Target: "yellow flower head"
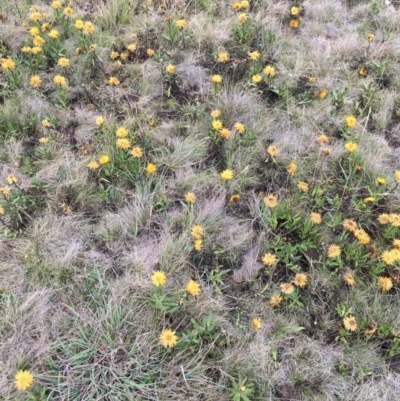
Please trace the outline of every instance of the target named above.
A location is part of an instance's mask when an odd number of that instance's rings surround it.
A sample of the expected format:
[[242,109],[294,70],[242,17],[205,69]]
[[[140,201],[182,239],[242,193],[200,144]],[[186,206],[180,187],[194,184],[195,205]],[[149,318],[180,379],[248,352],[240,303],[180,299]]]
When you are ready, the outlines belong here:
[[237,132],[241,134],[243,134],[245,132],[246,128],[242,123],[238,122],[237,121],[234,125],[234,127],[236,131]]
[[358,229],[354,231],[354,235],[358,240],[359,243],[363,245],[369,244],[371,241],[371,239],[369,235],[362,229]]
[[271,266],[275,265],[277,261],[276,256],[270,253],[266,253],[262,258],[262,262],[267,266]]
[[350,331],[356,331],[357,329],[357,323],[355,317],[351,315],[349,315],[343,319],[343,323],[345,328]]
[[0,214],[3,215],[4,213],[4,209],[1,205],[0,207]]
[[125,61],[129,56],[129,53],[127,52],[122,52],[120,55],[121,60]]
[[278,204],[278,200],[274,194],[269,194],[269,195],[263,198],[264,203],[267,207],[272,208],[276,207]]
[[181,20],[177,20],[175,24],[178,29],[182,29],[185,28],[186,24],[186,20],[184,19],[179,19]]
[[262,80],[262,76],[259,74],[255,74],[254,76],[253,74],[251,81],[252,79],[252,82],[256,84],[261,82]]
[[111,51],[109,55],[112,60],[114,60],[119,57],[119,53],[114,51]]
[[312,83],[316,83],[318,79],[317,77],[313,76],[309,78],[309,82]]
[[359,71],[359,74],[363,76],[369,75],[368,74],[368,72],[366,68],[365,67],[361,67]]
[[135,148],[134,146],[130,152],[130,155],[135,158],[139,158],[143,156],[143,153],[141,147],[137,146],[135,146]]
[[190,279],[185,288],[188,293],[193,296],[196,296],[200,294],[201,293],[201,289],[199,284],[195,281]]
[[51,124],[47,119],[43,119],[41,123],[43,127],[50,127],[51,125]]
[[258,60],[260,57],[260,53],[257,51],[252,51],[254,52],[249,52],[248,55],[249,58],[254,61]]
[[385,213],[379,215],[377,220],[378,220],[379,223],[383,225],[383,224],[387,224],[391,222],[391,216],[389,214]]
[[43,144],[47,144],[49,142],[49,138],[46,137],[42,137],[39,139],[39,143]]
[[[50,39],[54,39],[58,38],[59,34],[59,32],[57,30],[53,29],[48,33],[48,37],[52,38]],[[42,46],[44,42],[44,40],[42,44],[36,43],[35,44],[35,40],[34,39],[34,44],[37,46]],[[35,39],[38,38],[37,36]]]
[[352,115],[345,117],[345,122],[346,126],[351,128],[355,126],[357,123],[357,122],[356,118]]
[[83,21],[79,19],[77,19],[74,24],[75,28],[79,30],[82,30],[84,27],[84,21]]
[[168,329],[167,330],[163,330],[159,338],[160,344],[165,348],[171,348],[176,345],[178,341],[178,337],[176,336],[176,332],[175,332]]
[[294,289],[295,289],[293,285],[289,283],[282,283],[280,286],[282,292],[285,294],[289,295],[293,293]]
[[299,27],[299,23],[300,23],[298,19],[291,19],[289,23],[289,27],[294,28],[292,29],[297,29]]
[[251,323],[251,329],[256,332],[257,331],[261,328],[261,319],[259,318],[254,318]]
[[95,123],[98,126],[100,126],[104,124],[104,117],[100,116],[96,118]]
[[8,187],[2,187],[0,188],[0,192],[4,197],[8,197],[10,195],[11,189],[11,188],[7,186]]
[[129,139],[125,138],[118,138],[116,141],[116,146],[121,149],[125,150],[129,148],[131,145],[131,143]]
[[224,171],[220,173],[221,178],[228,181],[229,179],[230,181],[233,177],[233,171],[229,169],[228,169],[224,170]]
[[39,75],[34,75],[30,77],[29,82],[31,86],[35,88],[39,88],[41,84],[41,79]]
[[71,7],[66,7],[63,12],[64,15],[69,17],[70,16],[72,15],[74,11],[73,10]]
[[299,189],[304,192],[307,192],[309,188],[309,185],[307,183],[300,181],[299,181],[297,186],[298,188]]
[[24,53],[28,54],[32,52],[32,48],[28,46],[25,46],[21,48],[21,51]]
[[118,78],[114,77],[110,77],[108,81],[109,84],[113,86],[116,86],[120,84],[120,80],[119,82]]
[[276,157],[278,155],[279,151],[279,149],[274,145],[270,145],[267,149],[268,155],[269,153],[271,157]]
[[388,291],[392,288],[393,284],[391,278],[389,277],[380,276],[379,278],[378,276],[377,284],[379,288],[383,291]]
[[116,131],[116,136],[119,138],[126,138],[128,136],[128,132],[126,128],[124,126],[120,126]]
[[245,9],[249,7],[249,1],[245,0],[242,0],[240,3],[240,5],[241,9]]
[[240,13],[237,18],[238,18],[238,21],[242,24],[243,24],[247,21],[248,17],[246,13]]
[[357,223],[353,220],[349,219],[345,219],[343,222],[343,227],[347,230],[351,232],[355,232],[353,231],[357,230]]
[[202,239],[196,239],[194,242],[194,247],[196,251],[201,251],[201,250],[203,247],[203,243]]
[[157,287],[159,286],[163,286],[165,284],[166,280],[166,276],[164,272],[160,271],[156,271],[152,274],[151,278],[152,284]]
[[132,43],[133,44],[129,44],[127,47],[128,50],[133,53],[134,52],[135,52],[137,47],[136,44]]
[[193,203],[191,204],[195,203],[196,199],[196,197],[194,193],[190,192],[189,192],[185,194],[185,201],[188,203]]
[[152,164],[153,163],[148,163],[145,169],[148,175],[151,175],[155,173],[157,169],[156,165]]
[[273,66],[269,65],[267,65],[263,70],[264,74],[268,76],[272,76],[271,77],[275,76],[276,72],[275,74],[275,68]]
[[395,258],[394,260],[393,253],[391,251],[387,251],[387,250],[383,252],[381,256],[382,261],[387,265],[393,265],[395,262]]
[[376,181],[378,185],[385,185],[386,183],[386,182],[385,178],[381,177],[378,177]]
[[18,181],[18,179],[14,176],[10,175],[6,177],[6,180],[9,185],[14,184],[12,183],[17,183]]
[[29,32],[31,36],[35,37],[39,35],[40,33],[40,32],[39,28],[35,26],[35,27],[30,28]]
[[322,218],[320,214],[319,213],[311,212],[310,215],[310,219],[313,223],[319,225],[317,224],[321,224],[322,220]]
[[215,120],[213,120],[211,125],[214,130],[219,131],[223,128],[223,125],[221,121],[217,119]]
[[287,171],[289,175],[294,175],[296,173],[297,167],[292,161],[287,167]]
[[239,194],[235,194],[231,196],[229,202],[229,203],[233,203],[239,200],[240,200],[241,196]]
[[51,4],[51,5],[54,10],[58,10],[62,8],[62,4],[61,2],[56,0],[57,1],[53,1]]
[[31,14],[30,13],[29,19],[34,22],[38,22],[42,17],[42,14],[41,13],[36,11]]
[[220,51],[218,54],[218,62],[224,63],[228,61],[229,61],[229,56],[228,52],[224,51]]
[[95,28],[93,23],[89,21],[88,21],[84,23],[83,31],[86,36],[92,35],[94,32]]
[[99,159],[99,163],[102,165],[104,165],[110,162],[110,157],[107,155],[102,155]]
[[98,169],[100,167],[99,163],[98,163],[95,161],[91,161],[87,166],[89,169],[94,170]]
[[53,79],[53,81],[56,85],[60,86],[64,86],[66,83],[66,78],[60,75],[56,75]]
[[15,62],[10,58],[6,58],[1,64],[3,70],[13,70],[15,67]]
[[174,74],[176,70],[176,66],[172,64],[168,64],[166,67],[166,72],[169,74]]
[[392,245],[393,243],[393,247],[398,250],[400,250],[400,239],[394,239]]
[[292,8],[291,6],[291,15],[297,16],[299,14],[300,10],[298,7],[293,6]]
[[345,144],[345,149],[350,153],[354,152],[357,148],[358,147],[357,144],[354,143],[350,141]]
[[191,234],[194,239],[201,239],[203,235],[203,230],[202,226],[198,225],[194,225],[191,230]]
[[331,245],[330,245],[328,249],[327,254],[329,258],[334,258],[340,256],[341,252],[340,246],[333,244]]
[[48,22],[42,24],[42,29],[43,31],[47,31],[50,27],[50,23]]
[[29,370],[20,370],[16,373],[15,378],[15,387],[19,390],[25,390],[31,386],[34,380],[34,378],[32,374]]
[[69,66],[69,59],[68,59],[64,57],[58,59],[57,65],[64,68]]
[[297,273],[293,281],[294,284],[299,287],[303,287],[305,286],[307,282],[307,278],[306,274],[302,273]]
[[321,145],[324,144],[328,143],[329,141],[329,139],[327,135],[323,134],[322,134],[320,135],[319,135],[317,139],[317,143]]
[[374,35],[372,33],[368,33],[367,37],[368,41],[372,42],[373,40],[374,42]]
[[400,183],[400,171],[396,171],[394,175],[394,177],[397,183]]
[[343,279],[347,285],[352,286],[356,285],[355,284],[355,280],[353,274],[349,272],[348,272],[344,274]]
[[326,89],[322,89],[319,93],[318,95],[320,99],[324,99],[327,96],[328,92]]
[[274,294],[270,299],[270,304],[273,308],[274,307],[278,305],[282,302],[283,299],[281,295],[279,294]]
[[242,7],[241,6],[240,2],[235,2],[232,5],[232,9],[233,7],[234,11],[238,11],[241,10]]
[[231,131],[226,128],[222,128],[219,132],[219,134],[221,137],[225,139],[229,139],[232,135]]
[[222,76],[217,74],[213,75],[212,75],[211,79],[213,83],[214,83],[218,84],[222,82]]

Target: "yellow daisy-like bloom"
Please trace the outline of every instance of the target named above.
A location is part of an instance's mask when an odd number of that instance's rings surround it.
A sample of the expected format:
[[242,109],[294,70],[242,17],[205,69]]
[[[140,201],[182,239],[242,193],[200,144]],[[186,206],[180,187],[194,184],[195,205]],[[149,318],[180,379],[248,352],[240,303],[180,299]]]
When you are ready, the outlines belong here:
[[191,204],[195,203],[196,199],[196,197],[194,193],[190,192],[189,192],[187,193],[186,193],[184,197],[185,197],[185,201],[188,203],[192,203]]
[[263,198],[264,203],[267,207],[272,208],[276,207],[278,204],[278,200],[274,194],[269,194],[269,195]]
[[274,145],[270,145],[267,149],[268,154],[272,157],[276,157],[278,155],[279,151],[278,147]]
[[74,11],[73,10],[71,7],[66,7],[63,12],[64,15],[69,17],[70,16],[72,15]]
[[217,118],[221,115],[221,111],[217,109],[213,110],[212,110],[210,114],[211,117],[213,118]]
[[[38,36],[35,36],[33,40],[33,44],[36,46],[44,46],[42,45],[46,42],[45,41],[42,37]],[[54,35],[57,34],[56,38],[58,36],[58,32],[57,31],[53,32],[55,30],[52,30],[49,34],[49,35],[51,38],[50,34]]]
[[296,173],[297,167],[292,161],[287,167],[287,170],[288,174],[293,175]]
[[4,213],[4,208],[0,206],[0,215],[3,215]]
[[252,51],[254,52],[249,52],[248,55],[249,58],[254,61],[258,60],[260,57],[260,53],[257,51]]
[[84,21],[83,21],[79,19],[75,21],[74,26],[76,29],[81,30],[84,28]]
[[381,254],[381,258],[383,262],[387,265],[393,265],[395,262],[395,258],[394,260],[393,253],[391,252],[386,250]]
[[15,62],[10,58],[6,58],[1,64],[3,70],[13,70],[15,67]]
[[104,117],[100,116],[96,118],[95,123],[98,126],[100,126],[104,124]]
[[327,254],[329,258],[334,258],[340,256],[341,252],[340,246],[333,244],[331,245],[330,245],[328,249]]
[[253,74],[251,81],[252,79],[252,82],[256,84],[261,82],[262,80],[262,76],[259,74],[255,74],[254,76]]
[[327,96],[328,92],[326,89],[322,89],[319,93],[318,95],[320,99],[324,99]]
[[99,163],[102,165],[104,165],[110,162],[110,157],[107,155],[102,155],[99,159]]
[[156,165],[152,164],[153,163],[148,163],[145,169],[145,170],[147,173],[147,174],[151,175],[155,173],[157,168]]
[[370,325],[369,327],[365,329],[364,333],[367,335],[370,335],[375,333],[378,327],[373,325]]
[[385,185],[386,183],[386,182],[385,178],[381,177],[378,177],[376,181],[378,185]]
[[42,29],[43,31],[47,31],[50,27],[50,23],[48,22],[42,24]]
[[377,220],[378,220],[379,223],[383,225],[383,224],[387,224],[390,223],[391,219],[389,214],[385,213],[379,215]]
[[241,199],[241,196],[239,194],[235,194],[231,196],[229,200],[229,203],[233,203]]
[[56,85],[60,86],[64,86],[66,83],[66,78],[60,75],[56,75],[53,79],[53,81]]
[[202,239],[196,239],[194,242],[194,249],[197,251],[201,251],[201,250],[203,247],[203,243]]
[[323,148],[322,150],[321,148],[321,153],[326,156],[330,155],[330,150],[327,148]]
[[194,239],[201,239],[203,235],[203,230],[202,226],[198,225],[194,225],[191,230],[191,234]]
[[393,243],[393,247],[398,250],[400,250],[400,239],[394,239],[392,245]]
[[28,46],[25,46],[21,48],[21,51],[26,54],[28,54],[32,52],[32,48]]
[[20,370],[16,373],[15,378],[15,387],[19,390],[25,390],[31,386],[34,380],[34,378],[32,374],[29,370]]
[[44,119],[41,123],[43,127],[50,127],[51,125],[52,124],[48,121],[50,120]]
[[42,48],[40,47],[36,46],[31,49],[31,53],[34,55],[36,55],[42,52]]
[[299,14],[300,10],[298,7],[293,6],[292,8],[291,6],[291,15],[296,16]]
[[300,181],[297,186],[301,191],[307,192],[309,188],[309,185],[307,183]]
[[299,26],[299,20],[295,19],[291,19],[289,23],[289,27],[294,28],[292,29],[297,29]]
[[375,202],[375,198],[371,197],[368,197],[366,198],[362,201],[366,204],[372,203]]
[[113,86],[116,86],[120,84],[120,80],[119,82],[118,78],[114,77],[110,77],[108,81],[109,84]]
[[135,158],[139,158],[142,157],[143,153],[141,147],[137,146],[135,146],[135,148],[134,146],[130,152],[130,155]]
[[237,18],[238,18],[238,21],[242,24],[243,24],[247,21],[248,17],[246,13],[240,13]]
[[217,74],[213,75],[211,78],[212,82],[218,84],[222,82],[222,76]]
[[345,219],[343,222],[343,227],[347,230],[353,233],[357,228],[357,223],[353,220],[349,219]]
[[398,214],[393,213],[391,214],[390,215],[390,222],[393,226],[398,227],[400,226],[400,215]]
[[38,27],[33,27],[31,28],[30,28],[29,32],[31,36],[35,37],[39,35],[40,33],[40,31]]
[[43,144],[47,144],[49,142],[49,138],[46,137],[42,137],[39,139],[39,143]]
[[129,148],[131,146],[131,142],[126,138],[118,138],[116,141],[116,146],[121,149],[125,150]]
[[350,331],[356,331],[357,329],[357,323],[355,318],[353,315],[349,315],[343,319],[343,323],[345,328]]
[[370,243],[371,241],[371,239],[369,235],[362,229],[358,229],[354,231],[354,235],[358,240],[359,243],[363,245],[366,245]]
[[232,135],[231,131],[226,128],[222,128],[219,132],[219,134],[221,137],[225,139],[229,139]]
[[87,166],[89,169],[94,170],[98,169],[100,167],[99,163],[98,163],[95,161],[91,161]]
[[246,129],[245,125],[239,122],[236,122],[234,125],[235,130],[239,133],[242,134],[244,133]]
[[29,17],[30,20],[34,22],[38,22],[42,17],[42,14],[39,12],[33,12]]
[[374,42],[374,35],[372,33],[368,33],[367,36],[368,41],[372,42],[373,40]]
[[[57,30],[53,29],[48,33],[48,37],[52,39],[54,39],[58,38],[59,34],[59,32]],[[42,44],[37,43],[36,44],[34,39],[34,44],[38,46],[42,46],[42,45],[44,42],[44,40]],[[38,38],[37,36],[35,39]]]
[[254,318],[251,323],[251,329],[256,332],[261,328],[261,319],[259,318]]
[[242,7],[241,6],[240,2],[235,2],[232,5],[232,9],[233,7],[234,11],[238,11],[241,10]]
[[166,72],[169,74],[174,74],[176,70],[176,66],[172,64],[168,64],[166,67]]
[[368,74],[367,69],[365,67],[361,67],[359,71],[359,74],[363,76],[367,76]]
[[319,213],[311,212],[310,215],[310,219],[313,223],[319,225],[317,224],[321,224],[322,220],[322,218],[320,214]]
[[289,283],[282,283],[280,286],[282,292],[285,294],[289,295],[293,293],[294,289],[295,289],[293,285]]
[[350,127],[350,128],[354,127],[357,123],[357,119],[352,115],[345,117],[345,122],[346,126]]
[[128,50],[132,52],[136,52],[135,51],[137,47],[136,44],[129,44],[127,47]]
[[232,170],[228,169],[224,170],[224,171],[220,173],[221,178],[228,181],[232,179],[233,178],[233,174]]
[[186,24],[186,20],[184,19],[179,19],[181,20],[177,20],[175,24],[178,29],[182,29],[185,28]]
[[153,49],[149,48],[146,50],[146,53],[149,58],[150,57],[154,55],[155,51]]
[[95,28],[93,23],[89,21],[88,21],[84,23],[84,26],[83,31],[86,36],[92,35],[94,32]]
[[249,1],[245,0],[242,0],[240,3],[241,9],[245,9],[249,7]]
[[299,287],[304,287],[306,285],[307,281],[307,276],[303,273],[297,273],[293,281],[294,284]]
[[14,184],[12,183],[17,183],[18,181],[18,179],[14,176],[10,175],[6,177],[6,180],[9,185]]
[[320,135],[319,135],[317,139],[317,143],[321,145],[324,144],[328,143],[329,141],[329,139],[327,135],[323,134],[322,134]]
[[314,83],[316,83],[318,79],[317,77],[313,76],[309,78],[309,82]]
[[393,284],[391,278],[389,277],[380,276],[379,278],[378,276],[377,284],[379,288],[383,291],[389,291],[393,286]]
[[117,130],[116,131],[116,136],[119,138],[126,138],[128,136],[128,132],[126,128],[122,126],[120,128],[119,126]]
[[94,52],[96,50],[97,46],[97,44],[91,44],[89,47],[89,51],[92,52]]
[[276,256],[270,253],[266,253],[262,258],[262,262],[267,266],[271,266],[275,265],[277,261]]
[[353,151],[357,150],[357,146],[358,148],[357,144],[354,143],[350,141],[345,144],[345,149],[350,153],[355,152]]
[[51,4],[51,7],[56,10],[58,10],[62,8],[62,4],[61,2],[56,0],[57,1],[53,1]]
[[211,125],[214,130],[219,131],[223,128],[223,125],[221,121],[217,119],[215,120],[213,120]]
[[114,51],[111,51],[109,55],[112,60],[114,60],[119,57],[119,53]]
[[270,298],[270,302],[269,302],[272,307],[274,307],[278,305],[282,302],[283,298],[282,297],[280,294],[275,294]]
[[347,285],[352,286],[356,285],[355,284],[355,280],[353,274],[349,272],[348,272],[343,275],[343,279]]
[[10,187],[2,187],[0,188],[0,192],[4,197],[8,197],[10,195],[11,189]]
[[151,281],[154,286],[159,287],[157,286],[162,286],[165,284],[166,280],[166,276],[164,272],[160,271],[155,271],[152,275],[151,277]]
[[269,65],[268,65],[263,69],[263,73],[268,76],[275,76],[276,72],[275,74],[275,68],[273,66]]
[[160,344],[165,348],[171,348],[176,345],[178,341],[178,337],[176,336],[176,332],[175,332],[168,329],[167,330],[163,330],[159,338]]
[[201,293],[201,289],[199,284],[195,281],[190,279],[185,288],[185,289],[190,295],[195,296],[199,295]]
[[63,57],[59,59],[58,60],[57,65],[64,68],[69,66],[69,59],[68,59],[64,57]]
[[35,88],[39,88],[41,84],[41,79],[39,75],[34,75],[30,77],[29,82],[31,86]]
[[218,53],[218,62],[224,63],[230,60],[228,59],[230,58],[228,52],[224,51],[222,51]]
[[400,172],[399,170],[395,172],[394,177],[397,183],[400,183]]

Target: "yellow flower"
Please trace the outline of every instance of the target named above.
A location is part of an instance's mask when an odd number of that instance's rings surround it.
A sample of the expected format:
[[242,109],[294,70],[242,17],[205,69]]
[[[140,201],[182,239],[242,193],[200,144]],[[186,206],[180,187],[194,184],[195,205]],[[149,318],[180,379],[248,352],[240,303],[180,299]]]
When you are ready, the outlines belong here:
[[374,35],[372,33],[368,33],[367,36],[368,41],[372,42],[373,40],[374,42]]
[[377,219],[380,224],[386,224],[390,223],[391,219],[389,214],[385,213],[378,215],[378,219]]
[[307,281],[307,276],[303,273],[297,273],[295,276],[293,283],[297,286],[300,287],[304,287],[306,285]]
[[273,66],[269,65],[267,65],[263,70],[264,74],[268,76],[275,76],[276,72],[275,74],[275,68]]
[[349,219],[345,219],[343,222],[343,227],[347,230],[351,232],[354,232],[357,228],[357,223],[353,220]]
[[152,164],[153,163],[148,163],[145,169],[147,173],[147,174],[151,175],[155,173],[157,169],[156,165]]
[[240,200],[241,196],[239,194],[235,194],[231,196],[229,202],[229,203],[233,203],[239,200]]
[[242,9],[244,9],[249,7],[249,1],[245,0],[242,0],[240,3],[241,10]]
[[168,64],[166,67],[166,72],[169,74],[174,74],[176,70],[176,66],[172,64]]
[[391,252],[386,250],[381,254],[381,258],[383,262],[387,265],[393,265],[395,261],[395,260],[392,253]]
[[345,122],[346,126],[350,127],[350,128],[354,127],[357,123],[357,121],[355,117],[351,115],[345,118]]
[[0,207],[0,214],[3,215],[4,213],[4,209],[1,205]]
[[11,58],[7,58],[1,63],[3,70],[13,70],[15,67],[15,63]]
[[363,245],[369,244],[371,241],[371,239],[369,235],[362,229],[358,229],[354,231],[354,235],[358,240],[359,243]]
[[318,79],[317,77],[313,76],[309,78],[309,82],[314,83],[316,83]]
[[43,31],[47,31],[50,27],[50,23],[48,22],[42,24],[42,29]]
[[378,327],[373,325],[370,325],[369,327],[364,330],[366,331],[364,331],[366,335],[374,334],[376,331]]
[[213,75],[212,75],[211,79],[213,83],[216,83],[217,84],[222,82],[222,76],[217,74]]
[[315,224],[321,224],[322,220],[322,218],[320,214],[319,213],[311,212],[310,215],[310,220]]
[[51,5],[53,9],[58,10],[62,8],[62,4],[61,2],[56,0],[57,1],[53,1]]
[[74,25],[76,29],[81,30],[84,28],[84,21],[83,21],[79,19],[75,20],[75,21]]
[[324,134],[320,134],[322,135],[319,135],[317,139],[317,143],[321,145],[321,144],[325,144],[329,142],[329,137]]
[[10,195],[11,189],[10,187],[2,187],[0,188],[0,192],[4,197],[8,197]]
[[[52,38],[50,39],[54,39],[58,38],[59,34],[59,32],[57,30],[53,29],[48,33],[48,37]],[[37,43],[35,43],[35,40],[34,39],[34,44],[38,46],[40,46],[44,43],[41,44]],[[37,36],[35,39],[38,38]]]
[[398,214],[392,213],[388,216],[390,216],[390,222],[393,226],[398,227],[400,226],[400,215]]
[[287,167],[287,170],[288,174],[293,175],[296,173],[297,167],[292,161]]
[[14,183],[17,183],[18,181],[18,180],[15,176],[9,175],[11,176],[7,176],[6,179],[7,183],[10,185]]
[[355,285],[355,280],[353,275],[349,272],[348,272],[344,274],[343,279],[347,285],[351,286]]
[[245,132],[246,128],[242,123],[238,122],[237,121],[234,125],[235,130],[239,133],[242,134]]
[[116,136],[119,138],[126,138],[128,136],[128,132],[126,128],[122,126],[120,128],[119,126],[117,130],[116,131]]
[[130,152],[130,155],[135,158],[139,158],[142,157],[143,153],[141,147],[137,146],[135,146],[135,148],[134,146]]
[[261,54],[257,51],[252,51],[254,52],[249,52],[248,55],[250,59],[255,61],[259,59],[260,55]]
[[299,190],[300,189],[302,191],[307,192],[309,188],[308,184],[304,182],[300,181],[299,182],[297,186]]
[[176,345],[178,341],[178,337],[176,336],[176,332],[175,332],[168,329],[167,330],[163,330],[159,338],[161,345],[165,348],[171,348]]
[[377,284],[379,288],[383,291],[388,291],[392,288],[393,284],[391,278],[389,277],[380,276],[379,278],[378,276]]
[[224,170],[224,171],[220,173],[221,178],[225,180],[231,180],[233,178],[233,174],[232,170],[228,169]]
[[87,166],[89,169],[94,170],[98,169],[101,166],[95,161],[91,161]]
[[121,60],[126,61],[124,60],[128,59],[129,55],[129,53],[127,52],[121,52],[120,56]]
[[32,49],[32,48],[28,46],[25,46],[21,48],[21,50],[22,52],[27,54],[31,53]]
[[185,197],[185,201],[188,203],[193,203],[191,204],[195,203],[196,199],[196,197],[194,193],[190,192],[189,192],[187,193],[186,193],[184,197]]
[[166,275],[161,271],[156,271],[152,274],[151,278],[152,284],[157,287],[159,286],[163,286],[165,284],[166,280]]
[[66,78],[62,76],[58,75],[56,75],[53,79],[53,81],[56,85],[63,86],[66,84]]
[[108,81],[109,84],[113,86],[118,86],[120,83],[121,82],[117,79],[119,78],[114,77],[110,77]]
[[63,12],[64,15],[69,17],[70,16],[72,15],[74,11],[73,10],[71,7],[66,7]]
[[350,153],[354,152],[357,148],[357,144],[354,143],[350,141],[345,144],[345,149]]
[[396,182],[400,183],[400,171],[396,171],[394,175],[394,179],[395,177]]
[[271,145],[267,148],[267,152],[271,155],[269,156],[276,157],[278,155],[279,151],[279,150],[276,145]]
[[238,18],[238,21],[242,24],[243,24],[247,21],[248,17],[246,13],[240,13],[237,18]]
[[398,250],[400,250],[400,239],[394,239],[392,245],[393,243],[393,247]]
[[200,294],[201,292],[200,286],[197,282],[193,280],[189,280],[185,288],[188,293],[193,296],[196,296]]
[[186,20],[184,19],[179,19],[181,20],[177,20],[175,24],[178,29],[183,29],[186,25]]
[[41,84],[41,79],[39,75],[35,75],[31,76],[29,81],[30,85],[34,87],[35,88],[39,88]]
[[219,134],[221,137],[225,139],[229,139],[232,135],[231,131],[226,128],[222,128],[219,132]]
[[359,71],[359,74],[363,76],[366,76],[368,73],[366,68],[365,67],[361,67]]
[[39,140],[39,143],[43,144],[47,144],[49,142],[49,138],[43,137],[42,136]]
[[194,225],[191,230],[191,234],[194,239],[201,239],[201,238],[203,235],[203,230],[202,226],[198,225]]
[[104,165],[110,162],[110,157],[107,155],[102,155],[99,159],[99,163],[102,165]]
[[19,390],[25,390],[31,386],[34,380],[34,378],[32,374],[29,370],[20,370],[16,373],[15,378],[15,387]]
[[[33,40],[33,44],[36,46],[42,46],[45,42],[45,41],[42,37],[38,36],[35,36]],[[50,35],[51,31],[49,34]]]
[[291,19],[289,23],[289,26],[292,28],[297,29],[299,26],[299,20],[295,19]]
[[30,28],[29,32],[31,36],[35,37],[39,35],[40,33],[40,31],[38,27],[33,27],[31,28]]
[[131,143],[129,139],[125,138],[118,138],[116,141],[116,146],[121,149],[125,150],[129,148],[131,145]]
[[238,11],[242,8],[240,2],[235,2],[232,4],[232,9],[233,7],[234,11]]
[[114,51],[110,52],[110,55],[109,55],[112,60],[113,58],[113,60],[119,57],[119,53]]
[[295,289],[293,285],[289,283],[282,283],[280,286],[282,292],[285,294],[289,295],[289,294],[293,293],[294,289]]
[[271,194],[267,195],[269,196],[264,197],[263,202],[264,200],[264,203],[267,207],[272,208],[276,207],[278,205],[278,201],[275,195]]
[[375,200],[376,199],[372,197],[368,197],[366,198],[362,201],[366,204],[373,203]]
[[69,59],[68,59],[64,57],[63,57],[59,59],[58,58],[58,62],[57,65],[63,67],[68,67],[69,65]]
[[251,329],[256,332],[257,331],[261,328],[261,319],[259,318],[254,318],[251,323]]
[[386,182],[385,178],[379,177],[378,177],[376,181],[378,185],[385,185],[386,183]]
[[281,303],[283,298],[282,297],[280,294],[274,294],[270,299],[270,304],[273,308]]
[[277,261],[276,256],[270,253],[266,253],[262,258],[263,263],[267,266],[273,266]]
[[203,243],[201,239],[196,239],[194,242],[194,246],[195,250],[200,251],[202,249],[203,245]]
[[89,21],[88,21],[84,23],[84,26],[83,31],[86,36],[92,35],[94,32],[95,28],[93,23]]
[[322,151],[321,152],[326,156],[330,155],[330,150],[328,148],[324,148],[320,150]]
[[104,124],[104,118],[101,116],[100,116],[96,118],[95,123],[98,126],[100,126]]
[[292,8],[291,6],[291,15],[297,16],[299,14],[300,10],[298,7],[293,6]]
[[134,43],[130,44],[127,46],[127,49],[131,52],[135,52],[136,48],[137,48],[136,44],[132,44]]
[[42,52],[42,48],[37,46],[36,46],[32,48],[31,51],[32,54],[36,55]]
[[262,81],[262,76],[260,74],[256,74],[252,76],[252,82],[257,84],[258,83]]
[[41,123],[43,127],[50,127],[51,125],[51,124],[47,119],[43,119]]
[[224,63],[228,61],[229,60],[229,56],[228,52],[224,51],[220,51],[218,54],[218,62]]
[[329,258],[332,258],[340,256],[341,252],[340,246],[333,244],[331,245],[330,245],[328,249],[327,254]]
[[216,118],[220,116],[221,115],[221,111],[217,109],[213,110],[212,110],[210,114],[212,118]]
[[357,329],[357,323],[355,318],[353,315],[349,315],[343,319],[343,323],[345,328],[350,331],[356,331]]
[[29,19],[34,22],[38,22],[42,17],[42,14],[39,12],[34,12],[30,15]]
[[318,95],[320,99],[324,99],[327,96],[328,92],[326,89],[322,89],[319,93]]
[[217,119],[215,120],[213,120],[211,125],[214,130],[219,131],[223,128],[223,125],[221,121]]

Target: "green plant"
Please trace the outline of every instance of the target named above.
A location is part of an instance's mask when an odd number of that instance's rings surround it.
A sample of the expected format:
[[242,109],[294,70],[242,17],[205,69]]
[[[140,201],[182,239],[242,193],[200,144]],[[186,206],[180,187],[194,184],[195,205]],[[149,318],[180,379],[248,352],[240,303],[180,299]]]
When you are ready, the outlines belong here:
[[236,381],[235,379],[231,378],[231,386],[232,384],[231,391],[229,397],[234,401],[252,401],[249,397],[253,396],[255,391],[253,383],[249,382],[247,378],[241,378],[239,375],[239,379]]

